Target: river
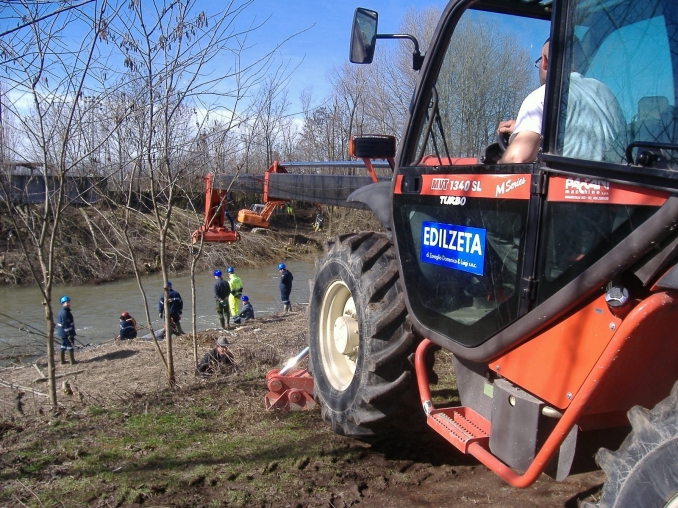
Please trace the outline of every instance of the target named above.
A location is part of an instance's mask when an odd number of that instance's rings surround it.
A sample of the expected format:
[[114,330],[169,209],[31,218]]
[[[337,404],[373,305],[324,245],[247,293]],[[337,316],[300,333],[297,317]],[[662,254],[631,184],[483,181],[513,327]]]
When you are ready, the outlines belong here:
[[[140,335],[147,333],[144,306],[138,287],[134,278],[98,285],[60,286],[54,287],[52,307],[56,317],[59,307],[58,302],[61,295],[66,294],[71,298],[78,342],[82,345],[89,344],[98,344],[113,338],[118,334],[118,319],[121,312],[127,311],[135,318],[140,326]],[[36,287],[0,287],[0,297],[4,303],[0,313],[0,359],[44,351],[45,322],[40,292]],[[243,281],[244,292],[250,299],[257,316],[283,311],[277,282],[280,276],[276,264],[262,268],[236,268],[236,273]],[[213,291],[213,280],[212,271],[196,275],[196,322],[198,330],[219,327],[219,322],[214,308]],[[304,261],[286,261],[286,266],[294,276],[291,300],[293,307],[309,303],[309,279],[313,278],[315,271],[313,263]],[[162,293],[162,277],[158,274],[143,277],[143,283],[147,296],[153,327],[157,329],[163,326],[157,311],[158,301]],[[173,288],[180,293],[184,302],[184,309],[181,322],[184,332],[191,333],[191,289],[189,276],[170,276]],[[219,267],[225,275],[226,267]]]

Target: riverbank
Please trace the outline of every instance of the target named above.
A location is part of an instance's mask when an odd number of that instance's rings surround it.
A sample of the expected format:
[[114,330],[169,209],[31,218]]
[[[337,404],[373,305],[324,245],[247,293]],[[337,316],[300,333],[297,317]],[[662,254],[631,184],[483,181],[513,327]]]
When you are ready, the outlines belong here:
[[[423,426],[410,426],[403,432],[367,442],[339,436],[322,420],[319,409],[306,412],[265,411],[265,372],[299,351],[306,344],[306,307],[296,306],[291,314],[273,314],[226,334],[239,367],[220,376],[207,379],[193,376],[192,337],[178,337],[174,345],[178,387],[170,391],[152,343],[138,340],[111,343],[76,353],[77,365],[57,366],[57,374],[67,374],[68,394],[59,389],[59,410],[51,411],[44,396],[25,390],[21,399],[23,415],[15,411],[17,388],[0,387],[0,507],[135,507],[139,506],[204,507],[385,507],[438,506],[524,508],[539,506],[576,508],[581,500],[591,500],[604,480],[601,471],[584,472],[580,470],[561,483],[544,476],[529,489],[512,489],[475,461],[459,454],[445,441]],[[40,376],[34,366],[0,370],[0,380],[44,393],[44,384],[33,381]],[[453,393],[454,383],[448,354],[437,352],[436,369],[441,380],[433,392],[436,404]],[[222,331],[208,330],[198,333],[200,355],[205,352]]]
[[[381,226],[370,211],[337,208],[326,213],[324,230],[317,232],[312,227],[316,211],[315,207],[295,209],[292,215],[280,213],[272,215],[270,229],[240,230],[241,240],[231,245],[206,243],[196,266],[198,272],[217,266],[258,267],[288,259],[311,259],[321,252],[327,239],[346,232],[365,230],[380,230]],[[94,284],[134,277],[134,271],[127,244],[121,232],[123,218],[121,209],[89,207],[66,207],[56,240],[54,272],[54,282],[58,284]],[[15,230],[6,216],[0,215],[0,285],[35,285],[28,261],[30,259],[35,267],[39,266],[35,253],[24,254]],[[200,226],[202,217],[186,210],[174,209],[172,226],[167,234],[166,261],[170,275],[184,274],[190,269],[191,257],[195,249],[190,240],[192,232]],[[151,274],[160,271],[158,232],[152,216],[137,213],[129,216],[125,228],[141,274]],[[31,243],[25,242],[30,252]]]
[[[76,352],[76,365],[57,365],[56,375],[60,376],[58,386],[67,381],[74,394],[66,396],[61,389],[58,396],[60,407],[64,410],[107,404],[112,398],[121,400],[132,399],[140,394],[152,394],[161,392],[167,388],[166,375],[152,340],[135,339],[126,341],[109,341],[98,346],[79,348]],[[304,347],[306,330],[302,307],[296,305],[297,311],[292,314],[273,314],[256,319],[251,326],[243,326],[230,331],[212,329],[198,332],[196,337],[199,357],[213,346],[218,336],[225,335],[231,343],[230,348],[236,360],[238,371],[255,371],[269,368],[295,354]],[[47,360],[43,357],[28,365],[13,366],[0,370],[0,399],[2,403],[2,418],[7,421],[14,413],[13,401],[18,389],[24,391],[23,404],[24,415],[28,417],[48,413],[50,409],[45,383],[37,380],[43,376]],[[194,375],[193,335],[173,336],[174,361],[178,390],[190,390],[206,381]],[[165,343],[162,339],[159,343],[165,355]],[[10,389],[7,385],[18,386],[17,390]],[[275,330],[283,325],[285,329]]]

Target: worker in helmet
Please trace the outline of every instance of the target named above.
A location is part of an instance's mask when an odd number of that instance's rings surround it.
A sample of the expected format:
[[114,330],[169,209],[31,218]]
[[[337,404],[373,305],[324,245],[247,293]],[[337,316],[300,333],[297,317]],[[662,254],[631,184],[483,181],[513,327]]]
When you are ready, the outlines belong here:
[[281,297],[282,302],[286,313],[291,311],[290,293],[291,293],[293,277],[292,273],[286,269],[285,263],[280,263],[278,266],[278,270],[281,275],[279,286]]
[[230,329],[230,312],[228,300],[230,296],[230,284],[222,278],[222,272],[219,270],[214,270],[213,274],[215,279],[214,286],[215,309],[219,318],[221,328],[228,330]]
[[119,330],[120,332],[118,338],[116,339],[123,340],[133,339],[137,337],[137,327],[136,322],[132,316],[126,311],[123,311],[119,318]]
[[74,346],[76,333],[74,323],[74,319],[70,308],[71,302],[70,298],[66,294],[60,298],[61,309],[58,314],[56,326],[57,328],[57,336],[61,339],[60,356],[60,363],[65,365],[65,353],[68,352],[70,364],[75,364],[74,353]]
[[234,317],[238,315],[238,303],[243,292],[243,285],[240,277],[235,274],[233,267],[229,266],[226,271],[229,275],[228,283],[230,287],[229,303],[230,309],[230,315]]
[[233,320],[235,324],[240,324],[250,320],[254,319],[254,312],[253,307],[250,302],[248,296],[244,295],[240,299],[242,303],[239,313],[235,316]]
[[[168,311],[174,334],[181,335],[184,333],[180,324],[181,315],[183,310],[183,301],[179,293],[172,288],[172,284],[169,280],[167,283],[168,293]],[[160,298],[158,306],[160,318],[164,318],[164,291]]]

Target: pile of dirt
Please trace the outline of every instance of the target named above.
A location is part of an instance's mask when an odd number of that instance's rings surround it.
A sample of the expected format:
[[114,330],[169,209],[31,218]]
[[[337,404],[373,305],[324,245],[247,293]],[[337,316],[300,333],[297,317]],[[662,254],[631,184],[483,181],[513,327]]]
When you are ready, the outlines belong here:
[[[600,490],[604,475],[600,471],[578,472],[560,483],[543,475],[533,487],[515,490],[473,459],[462,455],[425,426],[414,426],[364,442],[333,434],[317,410],[298,414],[264,410],[265,372],[300,351],[306,344],[306,317],[302,307],[292,313],[266,316],[233,331],[205,330],[197,335],[199,357],[222,335],[227,336],[237,367],[211,379],[194,376],[193,337],[184,335],[173,340],[177,387],[170,391],[153,342],[138,340],[115,342],[76,352],[77,365],[57,366],[57,374],[66,374],[68,394],[59,391],[59,411],[51,411],[46,397],[35,392],[46,392],[36,368],[31,365],[0,370],[0,506],[172,506],[350,507],[470,506],[525,508],[539,506],[574,508]],[[164,452],[156,457],[162,442],[190,438],[190,450]],[[24,390],[22,416],[14,409],[17,390]],[[442,352],[435,368],[449,369],[450,362]],[[139,433],[153,424],[155,429],[144,441]]]

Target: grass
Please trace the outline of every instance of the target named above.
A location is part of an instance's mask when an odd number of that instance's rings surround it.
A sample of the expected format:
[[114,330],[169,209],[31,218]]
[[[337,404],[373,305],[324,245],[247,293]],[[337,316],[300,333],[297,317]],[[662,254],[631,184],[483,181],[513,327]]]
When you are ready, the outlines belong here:
[[[328,506],[340,497],[349,505],[355,501],[366,484],[373,479],[376,490],[385,489],[391,479],[399,484],[409,479],[399,468],[382,470],[382,461],[418,453],[428,461],[418,434],[409,432],[410,441],[403,443],[403,437],[378,439],[376,452],[368,452],[366,443],[335,435],[316,410],[311,412],[269,412],[264,409],[265,365],[255,364],[235,375],[216,378],[189,385],[180,390],[129,394],[128,398],[110,398],[110,402],[22,418],[14,423],[22,429],[8,430],[0,441],[0,507],[29,506],[127,506],[139,504],[161,506]],[[436,371],[441,373],[441,384],[434,388],[434,397],[447,399],[454,394],[453,378],[445,373],[450,359],[440,353]]]
[[[321,432],[324,426],[317,413],[266,413],[259,393],[256,398],[248,395],[250,378],[227,387],[215,385],[186,395],[168,393],[135,401],[126,407],[90,407],[79,413],[66,413],[53,417],[49,425],[40,425],[4,436],[5,449],[0,460],[0,506],[50,506],[54,505],[79,506],[96,503],[136,503],[161,495],[186,495],[186,491],[206,485],[217,487],[217,498],[208,501],[214,506],[247,506],[272,493],[271,479],[275,478],[275,491],[297,490],[299,471],[308,465],[310,455],[329,465],[338,458],[336,454],[325,455],[324,449],[342,439],[328,432]],[[240,395],[237,399],[228,394],[235,391]]]

